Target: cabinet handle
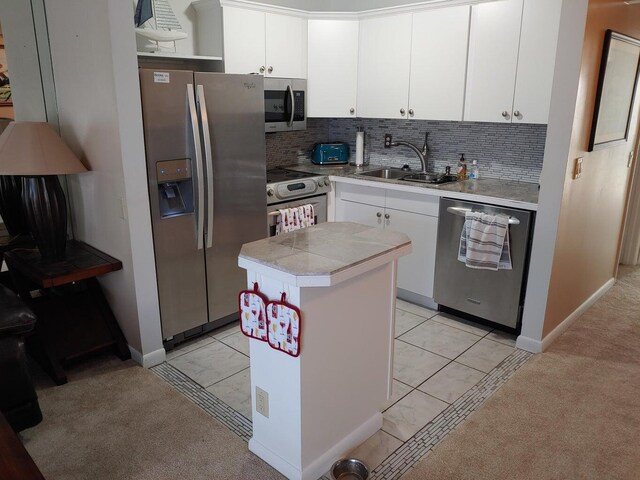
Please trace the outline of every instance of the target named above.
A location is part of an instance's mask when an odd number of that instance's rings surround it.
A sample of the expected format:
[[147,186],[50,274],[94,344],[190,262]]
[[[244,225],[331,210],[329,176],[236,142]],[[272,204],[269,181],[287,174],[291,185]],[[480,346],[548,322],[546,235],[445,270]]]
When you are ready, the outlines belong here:
[[267,71],[270,75],[273,71],[273,67],[271,66],[270,65]]
[[504,111],[503,110],[502,115],[505,119],[508,119],[509,118],[509,114],[508,111]]
[[403,117],[404,116],[406,111],[404,110],[406,109],[402,108],[400,109],[400,113]]
[[352,116],[355,112],[355,108],[351,107],[353,108],[350,108],[350,114],[352,114]]
[[377,212],[376,215],[379,219],[380,218],[382,217],[382,213],[381,212]]
[[384,215],[385,219],[387,219],[387,221],[390,217],[390,213],[389,215],[388,213]]
[[413,109],[409,109],[409,114],[412,118],[414,115],[414,111]]
[[265,67],[263,66],[262,66],[259,68],[259,72],[262,73],[266,72],[265,71]]
[[513,113],[514,117],[520,118],[519,117],[521,116],[521,112],[519,110],[515,110]]

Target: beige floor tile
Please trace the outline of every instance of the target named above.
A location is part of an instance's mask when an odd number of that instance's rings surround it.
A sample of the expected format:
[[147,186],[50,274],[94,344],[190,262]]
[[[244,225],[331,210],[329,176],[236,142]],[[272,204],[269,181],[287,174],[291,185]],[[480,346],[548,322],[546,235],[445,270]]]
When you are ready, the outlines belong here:
[[215,341],[216,340],[206,334],[193,340],[188,341],[182,344],[170,351],[166,355],[166,361],[176,358],[188,352],[195,350],[199,348]]
[[453,359],[477,342],[481,337],[444,324],[430,320],[421,324],[399,338],[399,339],[429,351],[448,358]]
[[409,312],[396,308],[395,319],[395,337],[402,335],[416,326],[426,321],[427,319],[421,316],[413,314]]
[[402,398],[408,394],[414,388],[394,379],[392,389],[392,395],[391,399],[386,402],[382,409],[385,410]]
[[485,373],[455,362],[452,362],[445,367],[417,388],[418,389],[448,403],[454,402],[484,377]]
[[447,407],[448,404],[417,390],[415,390],[395,404],[384,413],[383,430],[401,440],[406,441]]
[[396,340],[394,349],[394,370],[393,377],[398,380],[415,388],[447,364],[449,360],[443,357],[398,340]]
[[368,467],[370,472],[374,470],[379,465],[392,453],[404,443],[380,429],[372,436],[362,444],[350,452],[347,457],[359,459],[364,462]]
[[216,339],[221,339],[225,337],[236,333],[240,331],[240,325],[238,320],[215,330],[209,332],[209,335]]
[[495,367],[509,355],[515,351],[515,348],[487,339],[481,339],[480,341],[456,359],[457,362],[487,373]]
[[414,304],[398,298],[396,301],[396,308],[427,318],[430,318],[439,313],[435,310],[434,310]]
[[205,388],[248,367],[249,365],[249,358],[233,349],[217,341],[215,341],[196,350],[187,353],[169,361],[170,364],[201,385]]
[[251,381],[249,368],[242,371],[208,387],[207,390],[228,405],[249,419],[252,418]]
[[502,331],[494,330],[485,337],[486,338],[512,347],[516,347],[516,342],[517,336]]
[[492,328],[464,319],[445,313],[439,313],[438,315],[432,318],[432,320],[479,336],[486,336],[492,329]]
[[245,355],[249,356],[249,338],[239,331],[233,334],[220,339],[219,341],[244,354]]

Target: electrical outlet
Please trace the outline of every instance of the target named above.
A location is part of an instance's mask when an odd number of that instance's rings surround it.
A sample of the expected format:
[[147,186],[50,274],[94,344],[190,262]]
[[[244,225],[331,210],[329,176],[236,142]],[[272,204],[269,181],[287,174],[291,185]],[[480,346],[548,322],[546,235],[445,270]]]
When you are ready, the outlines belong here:
[[577,179],[581,177],[582,171],[583,156],[578,158],[576,158],[574,166],[573,177],[573,179]]
[[256,386],[256,411],[261,414],[267,418],[269,417],[269,400],[268,393],[260,388]]
[[384,148],[389,148],[391,147],[392,139],[392,135],[390,134],[385,134],[384,139]]

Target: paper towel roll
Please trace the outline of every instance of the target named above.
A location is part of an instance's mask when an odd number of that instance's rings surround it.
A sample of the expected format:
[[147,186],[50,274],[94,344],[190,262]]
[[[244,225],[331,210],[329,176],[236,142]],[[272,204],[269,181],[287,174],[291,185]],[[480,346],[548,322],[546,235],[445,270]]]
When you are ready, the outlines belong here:
[[355,166],[364,166],[364,131],[358,131],[356,137],[356,155]]

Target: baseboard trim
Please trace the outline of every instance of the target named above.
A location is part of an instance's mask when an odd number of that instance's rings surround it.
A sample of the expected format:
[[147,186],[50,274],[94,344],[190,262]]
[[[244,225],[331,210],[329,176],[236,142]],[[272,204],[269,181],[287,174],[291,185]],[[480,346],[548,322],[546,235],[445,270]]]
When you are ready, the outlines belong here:
[[249,450],[269,464],[289,479],[292,480],[315,480],[321,477],[330,469],[334,462],[340,458],[348,451],[354,448],[362,443],[378,431],[382,426],[383,416],[378,412],[370,418],[305,468],[302,471],[265,446],[254,438],[249,439]]
[[158,349],[154,351],[147,354],[143,355],[131,346],[129,344],[129,351],[130,349],[132,359],[141,365],[146,368],[151,368],[158,365],[162,363],[166,360],[166,352],[164,348]]
[[397,297],[403,300],[434,310],[438,310],[438,305],[432,298],[428,297],[406,290],[397,287]]
[[539,353],[545,351],[560,335],[566,331],[573,322],[579,318],[603,295],[614,285],[615,279],[611,278],[595,292],[582,304],[568,316],[555,328],[541,340],[537,340],[527,337],[519,336],[515,345],[521,349],[534,353]]

